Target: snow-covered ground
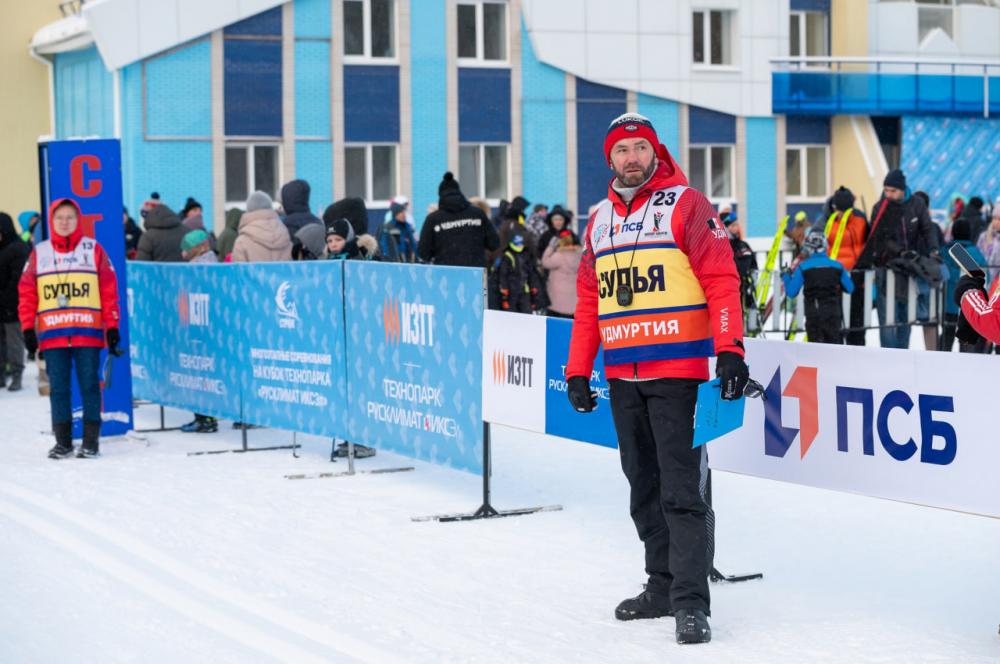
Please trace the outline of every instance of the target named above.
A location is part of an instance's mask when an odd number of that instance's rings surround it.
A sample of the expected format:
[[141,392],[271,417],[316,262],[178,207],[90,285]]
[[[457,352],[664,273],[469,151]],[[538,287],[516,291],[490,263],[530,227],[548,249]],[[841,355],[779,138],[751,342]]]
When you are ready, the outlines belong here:
[[[613,450],[505,429],[495,431],[495,502],[499,507],[563,504],[565,511],[471,523],[413,523],[410,517],[474,509],[479,504],[480,478],[418,462],[414,473],[289,481],[284,474],[346,469],[346,463],[329,464],[329,442],[308,437],[298,460],[287,451],[189,457],[187,451],[238,447],[239,435],[228,426],[217,435],[151,434],[146,442],[129,439],[106,441],[100,460],[47,460],[48,401],[37,396],[33,364],[23,393],[0,392],[3,457],[0,481],[0,662],[202,662],[308,661],[425,662],[1000,662],[1000,521],[721,473],[714,478],[719,568],[728,573],[763,571],[764,581],[713,587],[713,642],[707,646],[675,646],[671,619],[620,624],[611,617],[617,601],[640,590],[643,554],[628,516],[627,487]],[[250,444],[288,443],[288,432],[254,430]],[[406,458],[383,454],[358,464],[364,468],[411,465]],[[158,424],[158,409],[147,405],[136,410],[139,428]],[[189,414],[168,410],[168,425],[184,422]]]

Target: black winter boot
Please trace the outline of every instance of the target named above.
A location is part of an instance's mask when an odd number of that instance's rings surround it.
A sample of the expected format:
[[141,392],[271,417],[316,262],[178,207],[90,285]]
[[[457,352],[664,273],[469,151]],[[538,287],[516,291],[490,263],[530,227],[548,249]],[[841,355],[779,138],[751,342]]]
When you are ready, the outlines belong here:
[[72,438],[72,422],[53,424],[53,431],[56,441],[56,445],[49,450],[48,457],[51,459],[59,459],[71,457],[74,450]]
[[675,613],[676,626],[675,631],[676,639],[678,644],[691,644],[706,643],[711,640],[711,630],[705,612],[697,609],[677,609]]
[[12,392],[19,391],[22,389],[22,372],[16,372],[11,375],[11,380],[9,385],[8,390]]
[[647,589],[635,597],[623,600],[617,607],[615,611],[616,619],[623,621],[643,619],[652,619],[674,615],[669,597],[662,594],[656,593]]
[[94,458],[99,456],[99,437],[102,424],[100,421],[94,422],[83,421],[83,442],[77,454],[77,458]]

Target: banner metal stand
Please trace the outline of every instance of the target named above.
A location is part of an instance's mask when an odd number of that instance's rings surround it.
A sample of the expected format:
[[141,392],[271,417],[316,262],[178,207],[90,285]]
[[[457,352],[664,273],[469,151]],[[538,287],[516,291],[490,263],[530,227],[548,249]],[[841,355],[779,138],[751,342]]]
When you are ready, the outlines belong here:
[[241,402],[241,412],[240,416],[242,449],[230,449],[189,452],[186,456],[194,456],[224,454],[229,453],[243,453],[261,451],[269,451],[289,449],[294,451],[297,446],[295,437],[297,433],[293,432],[293,445],[281,445],[252,448],[248,446],[248,437],[247,432],[250,426],[246,421]]
[[[173,431],[180,430],[181,427],[165,427],[165,410],[163,405],[159,405],[160,424],[159,428],[139,429],[134,429],[134,433],[149,433]],[[145,405],[145,403],[137,403],[133,405]],[[153,402],[145,402],[151,404]]]
[[[352,441],[347,440],[348,450],[348,471],[291,474],[283,476],[287,479],[293,480],[347,477],[358,475],[366,475],[385,474],[414,471],[414,467],[385,468],[366,470],[355,470],[354,445]],[[336,462],[336,452],[337,440],[335,436],[332,440],[330,462]]]
[[416,522],[434,521],[445,522],[454,522],[507,517],[533,514],[541,512],[560,511],[564,508],[560,505],[532,507],[507,510],[498,510],[492,506],[490,498],[491,491],[490,480],[492,474],[491,457],[491,446],[490,423],[483,421],[483,501],[480,507],[473,513],[436,515],[410,518]]

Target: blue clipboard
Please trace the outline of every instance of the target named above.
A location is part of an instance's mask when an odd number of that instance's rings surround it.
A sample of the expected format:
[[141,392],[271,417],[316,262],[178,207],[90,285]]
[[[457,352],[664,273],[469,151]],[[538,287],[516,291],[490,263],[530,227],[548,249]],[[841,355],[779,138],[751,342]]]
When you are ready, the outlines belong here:
[[743,426],[746,397],[735,400],[722,400],[721,395],[721,380],[717,378],[699,385],[695,416],[695,423],[693,448],[699,447]]

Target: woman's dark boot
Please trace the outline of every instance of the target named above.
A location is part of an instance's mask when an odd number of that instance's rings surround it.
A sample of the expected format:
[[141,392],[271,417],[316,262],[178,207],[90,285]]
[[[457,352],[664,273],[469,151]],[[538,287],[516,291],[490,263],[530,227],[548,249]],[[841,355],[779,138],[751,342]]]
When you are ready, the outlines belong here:
[[56,441],[56,445],[48,452],[48,457],[52,459],[60,459],[72,456],[74,450],[72,438],[72,422],[58,423],[53,425],[53,431]]
[[77,458],[94,458],[99,456],[99,439],[102,422],[92,422],[84,421],[83,426],[83,441],[80,449],[77,454]]

